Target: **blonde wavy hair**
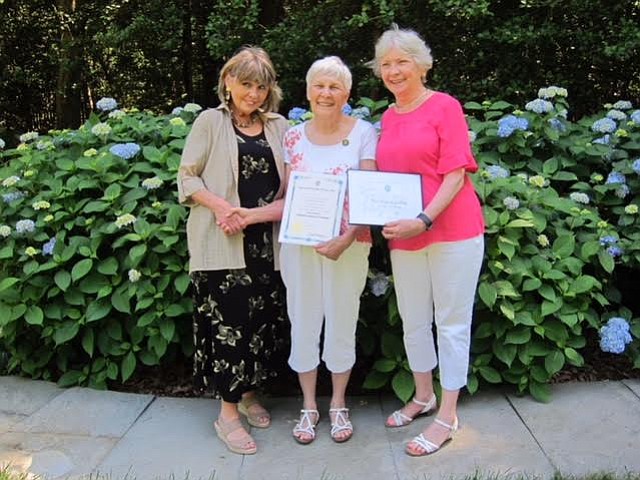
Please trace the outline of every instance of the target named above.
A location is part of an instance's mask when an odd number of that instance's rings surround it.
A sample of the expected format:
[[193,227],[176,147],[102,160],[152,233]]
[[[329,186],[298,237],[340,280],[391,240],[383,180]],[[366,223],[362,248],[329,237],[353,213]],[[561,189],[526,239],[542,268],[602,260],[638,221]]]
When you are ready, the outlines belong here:
[[225,83],[225,79],[229,76],[234,78],[239,82],[250,81],[265,85],[268,89],[268,94],[266,99],[261,108],[264,112],[277,112],[282,98],[282,92],[277,82],[275,69],[269,56],[264,49],[258,47],[248,46],[243,48],[239,51],[225,63],[220,72],[217,90],[218,96],[223,104],[227,104],[225,97],[226,90]]

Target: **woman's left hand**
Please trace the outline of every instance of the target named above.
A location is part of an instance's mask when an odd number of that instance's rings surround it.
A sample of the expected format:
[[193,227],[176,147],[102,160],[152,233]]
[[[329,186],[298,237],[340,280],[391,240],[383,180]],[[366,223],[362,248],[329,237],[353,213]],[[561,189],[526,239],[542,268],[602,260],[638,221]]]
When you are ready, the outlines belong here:
[[354,239],[352,235],[343,234],[328,241],[317,245],[315,247],[316,252],[321,255],[334,261],[338,260],[342,253],[350,246]]
[[393,221],[384,225],[382,232],[383,237],[387,239],[405,239],[413,237],[424,232],[426,227],[423,221],[419,219],[405,219],[401,220]]

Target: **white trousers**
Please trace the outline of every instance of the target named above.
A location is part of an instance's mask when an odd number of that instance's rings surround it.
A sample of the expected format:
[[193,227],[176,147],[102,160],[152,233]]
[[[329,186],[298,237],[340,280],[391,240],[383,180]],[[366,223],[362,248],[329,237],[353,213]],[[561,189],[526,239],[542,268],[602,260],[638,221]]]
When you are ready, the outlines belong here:
[[320,333],[324,322],[324,341],[322,359],[330,372],[341,373],[351,369],[355,361],[355,336],[360,304],[360,298],[365,286],[368,269],[369,244],[354,241],[350,247],[344,251],[336,262],[316,253],[313,247],[285,244],[281,245],[280,258],[281,276],[286,287],[287,307],[291,325],[291,351],[288,363],[295,372],[309,372],[319,365]]
[[[411,371],[424,373],[432,371],[440,360],[440,382],[443,389],[458,390],[466,385],[469,361],[470,335],[473,307],[484,250],[484,240],[483,235],[466,240],[453,242],[436,243],[417,251],[391,250],[391,258],[393,275],[399,310],[403,324],[405,346]],[[435,349],[432,324],[435,316],[438,354]]]

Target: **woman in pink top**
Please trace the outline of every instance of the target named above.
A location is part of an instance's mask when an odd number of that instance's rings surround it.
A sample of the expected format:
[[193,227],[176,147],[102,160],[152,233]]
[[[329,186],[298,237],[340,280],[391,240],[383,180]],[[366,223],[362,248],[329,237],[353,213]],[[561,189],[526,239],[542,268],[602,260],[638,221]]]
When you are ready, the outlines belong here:
[[[395,98],[395,103],[383,114],[376,158],[379,171],[419,173],[422,178],[424,210],[415,218],[396,220],[385,225],[382,233],[389,243],[395,288],[403,324],[405,346],[416,387],[414,399],[390,416],[385,424],[389,427],[400,427],[411,423],[417,416],[438,410],[434,422],[429,424],[422,433],[407,444],[406,451],[411,456],[421,456],[436,452],[451,438],[458,427],[457,402],[460,389],[466,385],[469,359],[470,331],[474,301],[484,248],[484,224],[481,206],[468,174],[476,171],[478,167],[471,151],[466,121],[460,103],[449,95],[429,89],[425,84],[427,74],[432,65],[430,49],[414,30],[401,30],[395,25],[377,41],[372,68]],[[442,396],[438,409],[432,381],[432,372],[438,361]],[[435,319],[438,349],[436,354],[432,328]]]

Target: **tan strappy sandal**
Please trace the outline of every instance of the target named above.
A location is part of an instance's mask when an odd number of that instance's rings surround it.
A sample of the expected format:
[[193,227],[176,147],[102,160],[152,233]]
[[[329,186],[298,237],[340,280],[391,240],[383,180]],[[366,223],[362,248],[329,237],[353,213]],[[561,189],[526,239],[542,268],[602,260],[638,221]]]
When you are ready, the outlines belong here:
[[[427,439],[422,433],[410,441],[406,446],[405,451],[408,455],[416,457],[429,455],[435,453],[441,449],[451,441],[459,426],[457,416],[451,426],[437,418],[433,422],[449,430],[449,436],[439,445],[436,444]],[[422,450],[421,452],[415,452],[408,448],[411,444],[419,446]]]
[[[219,418],[213,423],[218,436],[231,452],[243,455],[251,455],[257,453],[257,448],[254,440],[246,430],[239,419],[235,419],[227,422]],[[238,439],[232,440],[229,438],[229,434],[241,429],[246,433]],[[248,446],[253,442],[254,446]]]
[[251,426],[259,428],[267,428],[270,426],[271,420],[269,412],[262,406],[256,397],[252,397],[248,399],[242,399],[238,404],[238,410],[240,414],[244,415]]
[[[394,411],[387,419],[385,426],[391,428],[402,427],[408,425],[421,415],[429,415],[435,411],[437,407],[437,399],[435,393],[428,402],[422,402],[413,397],[412,402],[423,407],[415,416],[411,417],[404,414],[401,409]],[[389,422],[393,421],[393,423]]]

